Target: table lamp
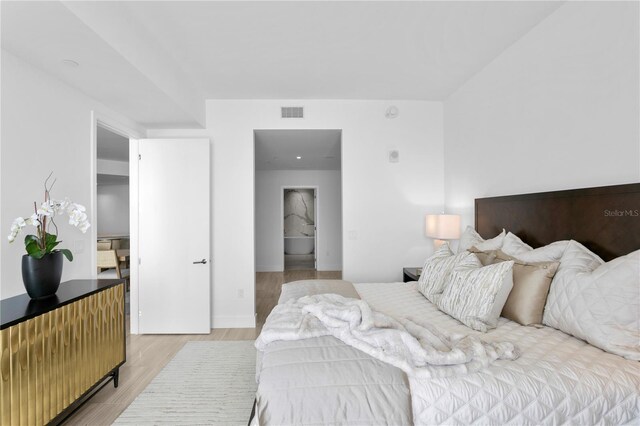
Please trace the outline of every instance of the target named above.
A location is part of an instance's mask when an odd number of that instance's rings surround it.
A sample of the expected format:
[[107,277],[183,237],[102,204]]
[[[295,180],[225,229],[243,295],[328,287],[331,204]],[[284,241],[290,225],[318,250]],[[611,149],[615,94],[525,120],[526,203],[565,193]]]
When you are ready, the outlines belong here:
[[426,226],[425,230],[426,236],[435,239],[434,244],[436,248],[443,244],[447,240],[459,239],[460,235],[460,215],[438,214],[428,214],[426,217]]

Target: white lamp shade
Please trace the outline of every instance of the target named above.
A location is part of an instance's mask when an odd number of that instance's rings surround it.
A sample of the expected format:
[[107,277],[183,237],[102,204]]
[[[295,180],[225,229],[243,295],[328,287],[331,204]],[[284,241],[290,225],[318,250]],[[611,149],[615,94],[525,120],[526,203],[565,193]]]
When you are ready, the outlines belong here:
[[460,215],[451,215],[439,214],[437,215],[426,215],[426,236],[432,238],[442,240],[458,239],[460,236]]

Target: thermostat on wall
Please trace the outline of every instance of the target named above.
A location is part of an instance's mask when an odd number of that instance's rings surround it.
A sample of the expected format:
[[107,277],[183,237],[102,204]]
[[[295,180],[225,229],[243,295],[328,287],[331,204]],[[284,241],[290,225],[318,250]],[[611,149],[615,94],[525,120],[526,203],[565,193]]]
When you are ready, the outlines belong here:
[[391,106],[389,106],[385,112],[385,117],[389,119],[393,119],[398,117],[399,113],[399,111],[397,107],[393,105]]

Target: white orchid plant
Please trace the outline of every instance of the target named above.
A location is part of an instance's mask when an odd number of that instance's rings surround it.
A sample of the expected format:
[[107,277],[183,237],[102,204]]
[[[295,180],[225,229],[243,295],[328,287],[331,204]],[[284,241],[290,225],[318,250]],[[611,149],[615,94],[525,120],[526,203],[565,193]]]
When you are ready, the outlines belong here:
[[[36,227],[36,235],[30,234],[26,236],[24,241],[27,254],[33,258],[40,259],[46,255],[52,253],[61,252],[69,261],[73,261],[73,256],[70,250],[56,248],[62,241],[57,240],[58,229],[54,219],[58,215],[68,214],[69,220],[69,224],[76,227],[84,234],[90,226],[85,207],[79,204],[70,201],[68,198],[64,200],[53,200],[50,196],[50,191],[55,183],[55,180],[50,186],[46,186],[51,174],[45,182],[45,201],[39,206],[34,202],[34,213],[30,216],[25,218],[19,217],[14,220],[11,226],[11,231],[8,237],[9,242],[12,243],[27,225]],[[52,225],[56,232],[52,234],[49,230]]]

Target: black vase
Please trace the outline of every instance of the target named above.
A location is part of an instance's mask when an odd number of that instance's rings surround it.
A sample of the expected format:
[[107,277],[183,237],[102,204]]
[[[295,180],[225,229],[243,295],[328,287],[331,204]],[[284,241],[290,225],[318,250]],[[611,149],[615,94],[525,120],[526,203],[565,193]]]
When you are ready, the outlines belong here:
[[60,284],[63,266],[63,255],[60,251],[55,253],[47,254],[39,260],[28,255],[22,256],[22,274],[24,286],[29,296],[33,299],[40,299],[52,296],[56,293]]

